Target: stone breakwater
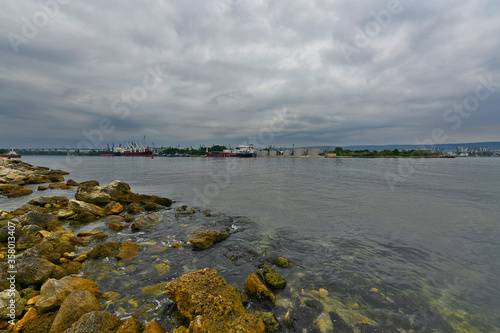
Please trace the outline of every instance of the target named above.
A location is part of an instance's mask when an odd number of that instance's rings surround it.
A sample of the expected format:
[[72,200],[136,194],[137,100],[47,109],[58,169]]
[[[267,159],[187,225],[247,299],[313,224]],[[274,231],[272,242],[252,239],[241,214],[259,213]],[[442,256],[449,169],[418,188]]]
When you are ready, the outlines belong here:
[[[133,316],[119,318],[116,314],[105,312],[102,304],[114,296],[112,290],[102,294],[96,282],[81,276],[82,265],[89,261],[104,261],[112,258],[126,262],[131,260],[143,250],[140,244],[127,241],[106,241],[108,235],[101,231],[73,233],[79,227],[105,220],[110,231],[118,231],[128,228],[135,232],[146,230],[159,221],[157,211],[171,210],[172,200],[163,197],[133,193],[128,184],[118,180],[103,186],[97,181],[78,183],[71,180],[64,182],[66,172],[35,166],[13,159],[1,159],[0,164],[0,193],[12,197],[33,193],[25,184],[51,184],[37,189],[78,187],[73,199],[63,196],[46,196],[34,198],[21,207],[9,212],[0,210],[0,309],[0,332],[54,333],[114,332],[118,333],[167,332],[155,321],[142,322]],[[246,278],[244,291],[229,285],[215,270],[208,268],[185,274],[172,281],[161,284],[166,296],[176,303],[171,315],[177,326],[172,332],[279,332],[280,324],[273,313],[256,310],[247,310],[246,306],[252,299],[271,308],[276,298],[272,290],[285,287],[287,281],[268,264]],[[172,247],[189,247],[202,251],[228,238],[230,234],[225,230],[203,228],[195,229],[182,244],[174,243]],[[175,217],[194,215],[196,210],[181,206],[176,208]],[[280,267],[292,267],[283,257],[275,262]]]

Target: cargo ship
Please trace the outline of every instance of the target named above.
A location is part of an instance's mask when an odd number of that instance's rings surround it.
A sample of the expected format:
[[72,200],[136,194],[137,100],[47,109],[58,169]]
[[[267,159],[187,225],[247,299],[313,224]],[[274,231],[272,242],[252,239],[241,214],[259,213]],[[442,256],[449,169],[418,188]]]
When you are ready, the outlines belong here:
[[205,155],[207,157],[254,157],[258,156],[254,149],[252,144],[248,145],[240,145],[233,150],[234,149],[227,149],[223,151],[215,151],[209,152],[207,151]]

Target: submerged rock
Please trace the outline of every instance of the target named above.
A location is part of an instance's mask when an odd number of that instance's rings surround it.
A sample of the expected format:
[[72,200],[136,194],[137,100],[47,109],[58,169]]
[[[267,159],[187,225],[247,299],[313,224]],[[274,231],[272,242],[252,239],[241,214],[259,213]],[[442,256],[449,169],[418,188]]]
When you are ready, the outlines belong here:
[[272,333],[274,332],[278,332],[280,329],[280,325],[276,317],[273,313],[269,312],[265,312],[258,310],[249,310],[249,314],[250,313],[261,319],[264,323],[266,329],[266,333],[268,332]]
[[121,244],[121,248],[119,253],[116,257],[121,260],[128,261],[132,260],[141,250],[141,246],[138,244],[131,242],[124,242]]
[[278,257],[275,262],[276,265],[282,268],[289,268],[293,266],[293,264],[289,262],[286,258],[280,257]]
[[115,257],[119,252],[121,244],[117,242],[111,241],[113,242],[108,242],[97,244],[88,255],[89,258],[110,257]]
[[210,230],[202,228],[190,234],[190,242],[197,248],[202,249],[206,249],[216,243],[223,241],[229,237],[229,233],[225,231],[215,230]]
[[232,330],[236,332],[264,332],[265,328],[264,323],[258,318],[248,313],[245,309],[234,287],[229,286],[223,278],[219,276],[216,270],[205,269],[183,275],[168,284],[165,290],[168,297],[176,302],[178,310],[190,322],[189,326],[189,330],[193,332],[228,332]]

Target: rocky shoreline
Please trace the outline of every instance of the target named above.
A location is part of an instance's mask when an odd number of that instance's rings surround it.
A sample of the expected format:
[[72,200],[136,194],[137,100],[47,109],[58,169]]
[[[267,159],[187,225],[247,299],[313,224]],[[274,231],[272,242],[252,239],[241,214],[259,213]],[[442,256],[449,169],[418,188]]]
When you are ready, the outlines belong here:
[[[67,189],[77,187],[74,200],[63,196],[43,196],[32,199],[26,204],[10,212],[0,210],[0,302],[2,306],[0,313],[0,332],[58,333],[111,332],[121,333],[166,332],[156,321],[142,322],[133,316],[121,319],[116,314],[103,311],[103,304],[113,297],[113,291],[101,293],[96,282],[81,276],[82,265],[89,261],[108,260],[112,258],[125,262],[130,261],[143,250],[140,244],[129,242],[106,241],[108,235],[101,231],[94,231],[74,233],[79,227],[104,220],[110,231],[119,231],[128,228],[135,232],[146,230],[159,221],[157,211],[172,210],[172,200],[162,197],[133,193],[128,184],[118,180],[103,186],[94,180],[78,183],[72,180],[64,181],[64,171],[33,166],[15,159],[1,159],[0,164],[0,193],[11,198],[30,194],[34,191],[24,185],[31,184],[45,184],[38,187],[39,192],[49,188]],[[174,333],[195,332],[278,332],[280,324],[273,313],[247,309],[245,305],[250,301],[274,304],[276,299],[272,289],[285,288],[286,280],[269,265],[265,265],[260,269],[249,275],[245,282],[245,291],[229,285],[214,269],[207,268],[185,274],[173,280],[161,284],[166,297],[175,302],[171,315],[177,323]],[[182,243],[173,243],[171,247],[189,247],[202,251],[228,238],[230,234],[225,230],[204,227],[194,230]],[[184,215],[188,220],[195,211],[185,206],[175,207],[175,218]],[[279,258],[275,264],[279,267],[292,267],[285,258]]]

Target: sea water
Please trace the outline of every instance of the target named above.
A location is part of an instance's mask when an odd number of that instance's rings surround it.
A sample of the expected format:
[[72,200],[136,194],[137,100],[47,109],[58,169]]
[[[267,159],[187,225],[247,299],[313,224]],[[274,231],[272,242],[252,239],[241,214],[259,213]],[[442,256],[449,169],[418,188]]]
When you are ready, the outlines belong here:
[[[122,293],[139,291],[138,277],[153,284],[172,279],[184,273],[205,267],[216,268],[228,282],[241,288],[247,275],[263,262],[271,262],[277,256],[284,256],[294,263],[293,268],[279,270],[288,280],[287,290],[277,293],[280,302],[277,316],[282,320],[287,309],[291,311],[294,330],[310,329],[321,313],[340,316],[347,324],[362,328],[362,322],[390,329],[450,332],[481,332],[500,331],[500,279],[500,158],[413,159],[233,158],[179,157],[89,157],[23,156],[22,160],[31,164],[67,170],[72,173],[64,178],[78,181],[97,180],[103,185],[117,179],[127,182],[134,192],[170,197],[176,206],[183,204],[212,213],[214,222],[227,226],[234,233],[227,240],[204,252],[186,250],[161,254],[146,251],[131,267],[116,262],[110,271],[127,271],[126,277],[101,279],[100,287]],[[136,234],[126,231],[111,235],[110,240],[132,240],[145,243],[152,241],[158,246],[185,240],[186,232],[180,225],[209,223],[200,216],[188,221],[176,221],[173,211],[164,211],[162,220],[152,232]],[[12,210],[33,197],[44,195],[73,195],[74,190],[50,190],[15,199],[0,198],[0,209]],[[163,261],[168,262],[170,271],[158,277],[153,267]],[[133,307],[115,307],[125,315],[135,314]],[[160,308],[165,307],[164,296],[153,296]],[[157,308],[153,313],[158,317],[162,315]]]

